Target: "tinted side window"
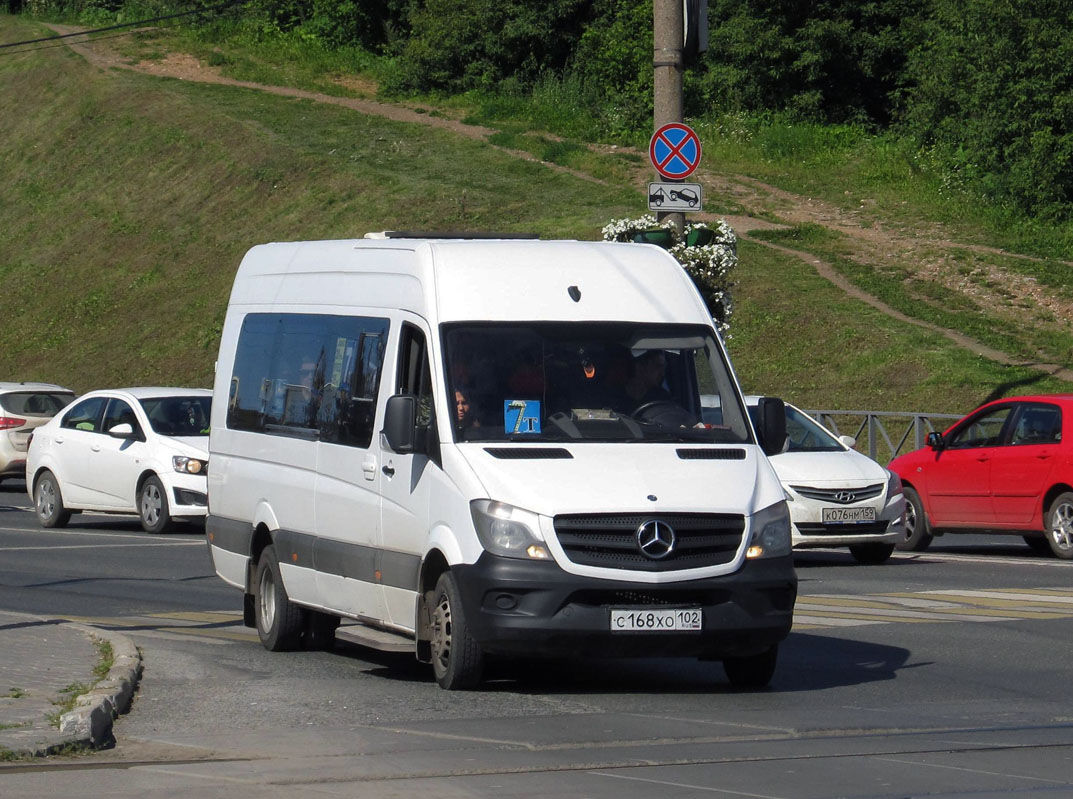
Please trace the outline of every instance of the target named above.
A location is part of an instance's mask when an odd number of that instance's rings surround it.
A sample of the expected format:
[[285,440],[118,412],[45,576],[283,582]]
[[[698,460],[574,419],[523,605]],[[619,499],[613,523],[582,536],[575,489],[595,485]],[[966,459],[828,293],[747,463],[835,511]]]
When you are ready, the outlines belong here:
[[0,396],[0,408],[12,414],[32,416],[53,416],[66,405],[74,399],[74,395],[70,393],[50,393],[46,392],[24,393],[11,393]]
[[106,397],[93,397],[78,403],[64,416],[61,422],[61,427],[96,432],[100,432],[100,423],[103,407],[106,401]]
[[227,428],[303,437],[364,448],[369,446],[372,436],[378,390],[389,320],[378,318],[307,314],[251,314],[245,318],[240,334],[230,389],[227,419]]
[[1051,405],[1027,405],[1023,406],[1015,424],[1011,440],[1013,445],[1030,444],[1042,444],[1055,443],[1061,441],[1061,411],[1059,407]]

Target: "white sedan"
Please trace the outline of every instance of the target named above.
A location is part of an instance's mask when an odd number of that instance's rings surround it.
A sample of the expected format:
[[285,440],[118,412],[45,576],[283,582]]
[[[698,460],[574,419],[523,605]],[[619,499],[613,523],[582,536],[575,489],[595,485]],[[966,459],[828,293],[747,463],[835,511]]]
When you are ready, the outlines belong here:
[[168,529],[173,518],[205,517],[207,509],[206,480],[211,391],[203,389],[171,388],[131,388],[95,391],[84,395],[34,431],[27,454],[26,484],[42,527],[65,527],[73,512],[92,511],[138,514],[146,532],[158,533]]
[[[850,436],[837,437],[804,412],[786,403],[787,445],[783,452],[769,458],[786,492],[791,515],[793,548],[847,547],[857,562],[875,564],[884,562],[891,556],[896,543],[904,539],[906,506],[900,478],[854,448],[855,440]],[[749,413],[755,413],[757,398],[746,397]]]

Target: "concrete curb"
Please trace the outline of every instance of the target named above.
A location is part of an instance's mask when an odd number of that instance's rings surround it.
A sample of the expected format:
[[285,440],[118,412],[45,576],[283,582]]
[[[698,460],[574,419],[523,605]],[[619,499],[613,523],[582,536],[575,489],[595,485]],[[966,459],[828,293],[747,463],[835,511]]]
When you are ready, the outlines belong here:
[[113,722],[116,717],[128,711],[142,671],[141,656],[133,642],[125,636],[113,631],[71,623],[75,627],[81,630],[94,639],[109,642],[113,655],[113,663],[106,677],[95,685],[90,691],[77,697],[75,708],[61,716],[59,730],[65,743],[49,747],[55,749],[65,745],[82,744],[97,747],[110,741]]

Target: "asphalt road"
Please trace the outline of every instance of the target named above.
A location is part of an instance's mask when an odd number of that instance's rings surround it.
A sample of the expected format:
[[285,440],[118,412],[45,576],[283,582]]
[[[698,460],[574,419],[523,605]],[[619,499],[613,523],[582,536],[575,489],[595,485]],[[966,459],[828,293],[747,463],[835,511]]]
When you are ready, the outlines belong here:
[[428,669],[407,656],[388,656],[344,645],[335,652],[267,653],[240,621],[240,594],[214,577],[200,529],[146,536],[133,520],[84,514],[63,531],[40,531],[19,483],[0,484],[0,609],[74,617],[124,631],[141,647],[146,667],[133,711],[116,723],[116,748],[74,760],[0,766],[0,795],[152,797],[413,796],[683,797],[704,796],[803,799],[835,797],[1073,797],[1073,700],[1069,695],[1069,643],[1073,629],[1073,564],[1036,556],[1019,539],[948,535],[923,554],[900,554],[882,566],[861,566],[841,551],[802,553],[797,559],[801,593],[794,631],[781,648],[779,668],[768,691],[732,692],[719,665],[683,660],[594,661],[497,665],[481,692],[449,693],[437,688]]

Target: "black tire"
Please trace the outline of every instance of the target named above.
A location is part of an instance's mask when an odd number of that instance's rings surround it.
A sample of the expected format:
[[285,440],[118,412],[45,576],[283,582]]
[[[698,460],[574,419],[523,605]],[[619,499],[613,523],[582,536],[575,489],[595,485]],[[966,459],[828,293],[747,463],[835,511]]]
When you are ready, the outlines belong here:
[[862,564],[875,565],[885,563],[891,556],[895,548],[895,544],[889,544],[874,542],[864,543],[849,545],[849,551],[856,561]]
[[142,527],[147,533],[158,534],[170,529],[172,521],[170,513],[170,508],[166,492],[159,478],[152,476],[146,479],[138,493],[138,511]]
[[480,646],[470,634],[461,601],[457,582],[453,573],[448,571],[441,575],[432,594],[432,601],[430,606],[431,636],[430,644],[434,674],[440,687],[446,690],[463,690],[475,688],[481,681],[484,657]]
[[930,527],[923,504],[919,495],[913,487],[905,486],[904,493],[906,502],[905,539],[897,544],[896,549],[904,551],[924,551],[929,547],[933,539]]
[[58,482],[53,474],[49,471],[45,471],[38,479],[34,493],[35,511],[40,524],[45,528],[61,528],[66,526],[70,519],[72,513],[65,508]]
[[1025,542],[1033,552],[1039,555],[1048,557],[1053,554],[1047,537],[1041,536],[1026,536],[1022,536]]
[[303,645],[306,650],[313,651],[330,651],[334,648],[335,638],[335,632],[339,625],[341,620],[338,616],[320,611],[305,609],[305,626],[303,640]]
[[737,689],[757,689],[766,687],[773,677],[777,662],[778,645],[774,645],[768,650],[753,656],[723,658],[723,665],[726,675],[732,686]]
[[1055,498],[1048,507],[1045,525],[1046,541],[1053,555],[1058,558],[1068,560],[1073,559],[1073,492],[1064,492]]
[[305,623],[303,610],[290,601],[282,580],[277,556],[274,547],[270,545],[263,550],[256,569],[254,596],[255,624],[260,640],[266,649],[273,652],[294,650],[300,646]]

